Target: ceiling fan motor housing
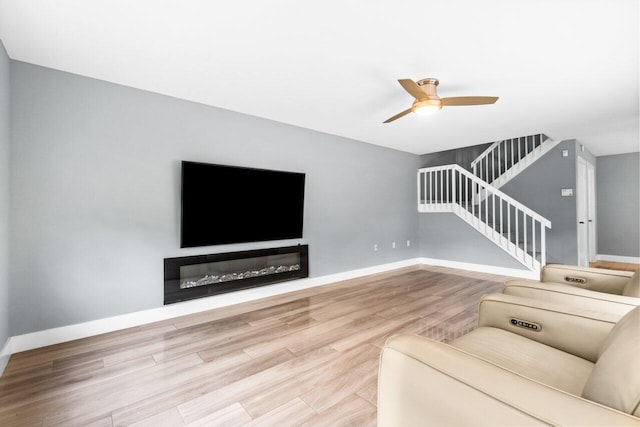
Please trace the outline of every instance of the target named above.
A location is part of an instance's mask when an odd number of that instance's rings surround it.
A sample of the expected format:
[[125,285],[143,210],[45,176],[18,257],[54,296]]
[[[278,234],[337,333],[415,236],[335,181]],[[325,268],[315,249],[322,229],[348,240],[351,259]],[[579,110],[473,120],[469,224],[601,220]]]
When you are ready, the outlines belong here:
[[440,84],[439,83],[438,79],[432,78],[426,78],[424,79],[418,80],[416,83],[420,86],[431,84],[432,85],[438,86]]
[[437,94],[436,89],[439,83],[438,79],[432,78],[427,78],[417,81],[416,83],[426,94],[430,98],[439,98]]

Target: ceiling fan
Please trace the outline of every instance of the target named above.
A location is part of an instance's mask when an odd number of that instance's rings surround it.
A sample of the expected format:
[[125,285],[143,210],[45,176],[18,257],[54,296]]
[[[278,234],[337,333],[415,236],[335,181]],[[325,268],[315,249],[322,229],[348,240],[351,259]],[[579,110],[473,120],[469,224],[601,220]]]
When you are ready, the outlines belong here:
[[410,79],[399,79],[398,81],[407,92],[412,95],[415,99],[411,107],[387,119],[382,123],[389,123],[412,112],[420,114],[425,113],[431,113],[439,110],[444,106],[462,106],[492,104],[498,100],[498,97],[478,96],[471,96],[440,98],[437,94],[436,88],[440,82],[434,78],[426,78],[415,82]]

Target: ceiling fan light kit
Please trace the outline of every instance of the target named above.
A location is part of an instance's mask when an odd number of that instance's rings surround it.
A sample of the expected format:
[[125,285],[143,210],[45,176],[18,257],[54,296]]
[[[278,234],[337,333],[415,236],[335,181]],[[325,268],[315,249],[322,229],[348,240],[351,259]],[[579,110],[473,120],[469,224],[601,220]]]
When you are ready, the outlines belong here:
[[439,84],[438,80],[434,78],[427,78],[416,81],[409,79],[399,79],[398,81],[405,90],[416,99],[410,108],[399,113],[384,121],[383,123],[389,123],[411,112],[422,115],[431,114],[439,110],[444,106],[462,106],[492,104],[498,100],[498,97],[475,96],[440,98],[437,93],[436,89]]
[[428,99],[426,100],[416,100],[412,105],[412,112],[421,115],[425,115],[432,114],[438,111],[442,108],[442,103],[440,99]]

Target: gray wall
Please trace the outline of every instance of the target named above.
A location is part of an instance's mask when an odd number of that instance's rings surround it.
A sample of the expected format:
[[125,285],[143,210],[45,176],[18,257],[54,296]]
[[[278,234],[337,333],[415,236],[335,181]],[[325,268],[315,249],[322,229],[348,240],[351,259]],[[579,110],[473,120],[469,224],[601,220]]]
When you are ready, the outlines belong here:
[[[291,126],[19,62],[12,62],[12,89],[11,212],[11,334],[18,334],[161,306],[163,295],[163,258],[295,243],[299,241],[274,242],[268,245],[232,245],[179,250],[180,160],[185,160],[306,172],[304,241],[310,245],[310,275],[317,276],[418,257],[415,172],[419,165],[419,156],[413,155]],[[373,244],[379,244],[380,251],[373,252]],[[391,249],[391,241],[397,242],[397,249]]]
[[[419,219],[420,255],[423,257],[517,269],[526,269],[522,265],[458,217],[450,213],[421,213]],[[471,172],[471,162],[486,150],[492,143],[477,145],[433,153],[424,154],[420,156],[421,167],[432,167],[453,164],[458,164]]]
[[[552,229],[547,232],[547,262],[577,264],[577,243],[576,202],[575,197],[561,197],[561,188],[573,188],[575,195],[577,155],[592,163],[596,162],[594,156],[587,150],[582,152],[575,140],[568,140],[560,143],[545,155],[502,187],[502,191],[552,221]],[[421,250],[421,256],[504,267],[523,268],[521,265],[488,241],[478,233],[461,220],[451,215],[420,214],[419,227]],[[435,166],[438,161],[450,160],[455,157],[434,153],[435,155],[421,155],[421,164]],[[569,157],[561,157],[564,149],[569,151]]]
[[[547,232],[547,262],[577,265],[577,211],[575,194],[576,188],[576,164],[578,154],[590,162],[594,162],[594,158],[588,151],[580,152],[579,147],[575,140],[567,140],[561,142],[533,164],[502,187],[501,190],[551,221],[552,229]],[[572,188],[575,196],[565,197],[561,196],[562,188]],[[562,157],[562,150],[568,150],[568,157]]]
[[492,143],[487,143],[455,149],[421,155],[421,168],[440,166],[452,164],[458,164],[468,171],[472,171],[471,162],[484,152]]
[[423,257],[508,268],[527,270],[524,266],[514,259],[472,227],[452,213],[421,213],[419,221],[420,243],[420,255]]
[[8,308],[9,290],[9,252],[8,248],[9,240],[8,236],[9,230],[9,151],[10,129],[10,61],[0,40],[0,351],[9,335],[9,312]]
[[636,257],[640,257],[640,152],[598,157],[596,169],[597,201],[598,254]]

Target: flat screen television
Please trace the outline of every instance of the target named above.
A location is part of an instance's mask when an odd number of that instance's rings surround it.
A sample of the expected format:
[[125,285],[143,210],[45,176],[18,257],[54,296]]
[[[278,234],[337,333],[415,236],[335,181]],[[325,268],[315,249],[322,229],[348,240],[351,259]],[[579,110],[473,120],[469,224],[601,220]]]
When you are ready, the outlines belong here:
[[231,166],[182,161],[181,241],[181,247],[191,247],[250,242],[301,238],[303,229],[305,174],[299,173]]

